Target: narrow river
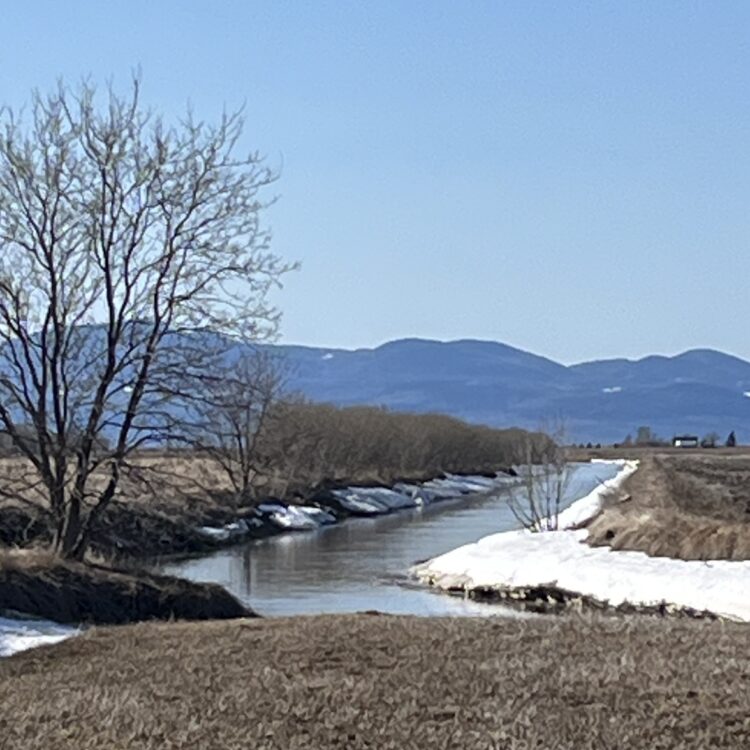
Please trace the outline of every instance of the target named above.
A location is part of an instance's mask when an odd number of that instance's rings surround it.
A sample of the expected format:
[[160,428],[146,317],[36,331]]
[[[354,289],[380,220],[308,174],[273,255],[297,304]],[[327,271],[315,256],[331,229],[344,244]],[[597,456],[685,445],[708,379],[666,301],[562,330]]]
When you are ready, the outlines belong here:
[[[480,615],[498,612],[498,607],[437,593],[420,587],[408,579],[407,572],[411,565],[490,534],[518,527],[504,496],[474,497],[445,501],[380,517],[350,519],[338,525],[307,532],[293,532],[231,548],[202,557],[165,565],[164,572],[199,581],[218,582],[263,616],[269,616],[378,610],[392,613],[426,615]],[[618,466],[609,463],[573,464],[565,505],[588,494],[602,482],[615,476]]]

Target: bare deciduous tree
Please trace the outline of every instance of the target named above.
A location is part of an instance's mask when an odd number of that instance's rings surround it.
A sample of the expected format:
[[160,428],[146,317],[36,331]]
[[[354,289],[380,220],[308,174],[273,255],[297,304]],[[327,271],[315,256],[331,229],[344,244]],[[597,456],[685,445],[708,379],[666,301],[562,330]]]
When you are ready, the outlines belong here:
[[560,420],[550,429],[541,428],[540,433],[547,436],[547,440],[532,439],[531,435],[526,437],[523,444],[521,459],[517,469],[520,479],[519,484],[507,490],[507,503],[512,513],[524,528],[535,532],[557,530],[559,525],[559,518],[570,477],[569,457],[565,444],[565,426]]
[[235,504],[247,504],[255,499],[258,478],[271,470],[270,459],[263,443],[274,408],[283,393],[283,367],[277,356],[261,349],[238,350],[220,370],[204,378],[202,392],[198,398],[193,399],[195,417],[188,420],[192,428],[187,431],[190,444],[214,460],[229,482]]
[[215,126],[198,122],[189,114],[173,127],[141,106],[137,79],[128,95],[120,96],[110,89],[99,107],[94,87],[86,82],[72,91],[61,84],[51,95],[33,94],[27,120],[6,108],[0,123],[0,423],[29,464],[55,520],[55,549],[64,556],[81,558],[87,546],[91,529],[116,495],[133,450],[180,430],[180,409],[172,403],[188,396],[226,340],[255,340],[276,330],[278,314],[267,302],[267,290],[290,268],[269,250],[269,234],[260,221],[266,204],[260,196],[276,177],[257,153],[239,157],[235,154],[243,123],[240,114],[225,114]]

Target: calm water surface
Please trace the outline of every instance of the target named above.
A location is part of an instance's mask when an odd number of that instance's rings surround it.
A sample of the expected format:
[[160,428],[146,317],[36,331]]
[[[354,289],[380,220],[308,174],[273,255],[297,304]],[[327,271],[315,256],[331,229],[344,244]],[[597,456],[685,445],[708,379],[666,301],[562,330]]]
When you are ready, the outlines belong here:
[[[339,525],[308,532],[293,532],[231,548],[205,556],[163,566],[162,571],[198,581],[218,582],[263,616],[324,613],[340,613],[373,610],[402,614],[433,615],[472,615],[497,614],[501,608],[439,593],[418,586],[407,578],[409,566],[490,534],[519,527],[503,496],[479,497],[473,496],[402,511],[387,516],[351,519]],[[601,482],[615,476],[619,467],[613,464],[573,464],[565,505],[587,494]]]

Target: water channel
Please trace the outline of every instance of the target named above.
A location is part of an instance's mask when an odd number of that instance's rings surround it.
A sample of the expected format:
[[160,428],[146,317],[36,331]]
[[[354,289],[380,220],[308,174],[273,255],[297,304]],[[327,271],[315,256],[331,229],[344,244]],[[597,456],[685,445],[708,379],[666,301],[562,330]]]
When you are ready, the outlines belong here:
[[[399,614],[434,615],[471,615],[498,614],[499,607],[434,592],[416,585],[407,575],[410,566],[492,533],[517,528],[518,524],[508,506],[507,495],[502,492],[495,496],[467,496],[373,518],[353,518],[337,525],[306,532],[292,532],[234,547],[204,556],[165,565],[162,571],[194,580],[216,582],[228,588],[234,595],[264,616],[354,612],[373,610]],[[610,463],[572,464],[566,492],[565,506],[588,494],[602,482],[617,475],[618,466]]]

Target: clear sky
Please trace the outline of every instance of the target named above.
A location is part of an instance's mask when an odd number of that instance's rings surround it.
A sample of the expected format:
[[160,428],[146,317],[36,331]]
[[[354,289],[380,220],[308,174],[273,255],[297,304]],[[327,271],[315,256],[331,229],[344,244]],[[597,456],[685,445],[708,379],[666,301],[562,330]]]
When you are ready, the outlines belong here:
[[84,74],[125,87],[132,68],[141,67],[146,101],[170,116],[181,114],[188,99],[206,119],[245,103],[248,122],[243,146],[260,150],[282,170],[278,203],[269,214],[278,253],[303,264],[275,298],[284,311],[284,342],[346,347],[371,346],[395,337],[479,338],[499,340],[566,362],[616,355],[635,356],[709,346],[750,357],[750,2],[456,2],[396,0],[320,2],[151,0],[42,2],[4,2],[0,27],[0,100],[17,106],[33,87],[50,88],[59,75],[73,82]]

